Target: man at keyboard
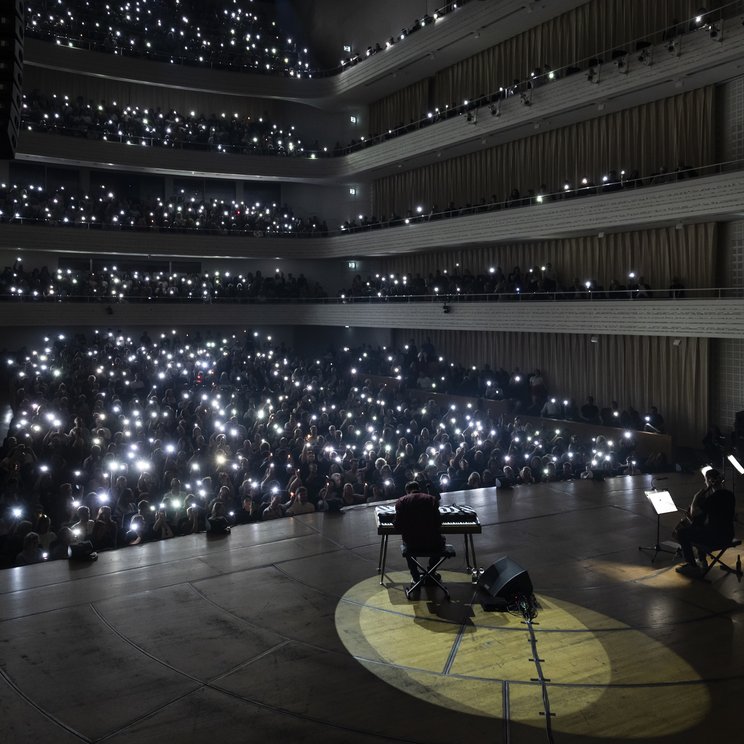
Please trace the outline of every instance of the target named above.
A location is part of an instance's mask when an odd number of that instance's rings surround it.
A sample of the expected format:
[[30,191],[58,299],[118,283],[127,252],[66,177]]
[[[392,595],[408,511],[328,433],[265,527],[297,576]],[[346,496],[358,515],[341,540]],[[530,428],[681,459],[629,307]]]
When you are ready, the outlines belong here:
[[[400,533],[411,555],[434,553],[444,548],[445,540],[441,533],[442,518],[439,511],[439,495],[420,492],[418,482],[409,482],[405,488],[406,494],[399,498],[394,506],[396,511],[394,526]],[[407,562],[414,583],[420,578],[420,572],[414,561],[408,556]],[[437,563],[437,557],[428,559],[430,568]]]

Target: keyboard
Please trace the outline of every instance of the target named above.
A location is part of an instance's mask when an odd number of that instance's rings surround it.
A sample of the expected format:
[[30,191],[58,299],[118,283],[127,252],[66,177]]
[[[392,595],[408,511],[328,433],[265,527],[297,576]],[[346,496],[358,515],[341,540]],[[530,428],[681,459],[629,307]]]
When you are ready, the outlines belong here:
[[[481,534],[482,528],[477,513],[472,507],[461,505],[439,505],[439,511],[442,518],[441,534]],[[376,507],[375,512],[378,535],[394,535],[400,533],[394,528],[395,510],[395,505],[385,505]]]

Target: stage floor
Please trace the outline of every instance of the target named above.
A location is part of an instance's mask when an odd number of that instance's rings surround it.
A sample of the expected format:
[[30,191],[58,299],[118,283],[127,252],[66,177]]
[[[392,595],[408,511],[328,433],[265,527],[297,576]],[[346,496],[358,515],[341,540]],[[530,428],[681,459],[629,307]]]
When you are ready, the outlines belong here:
[[[230,536],[217,540],[198,535],[104,553],[92,564],[52,563],[0,571],[0,700],[5,744],[99,742],[138,744],[172,741],[178,744],[257,741],[344,743],[419,742],[428,744],[465,742],[701,742],[732,735],[741,728],[741,701],[744,696],[744,582],[715,568],[706,582],[677,575],[672,556],[661,553],[654,564],[637,546],[655,543],[656,519],[644,495],[652,479],[641,476],[445,494],[442,503],[467,503],[477,510],[484,532],[474,537],[480,566],[486,567],[504,553],[528,570],[541,609],[531,628],[518,614],[485,611],[475,599],[459,535],[449,538],[459,552],[442,573],[453,597],[448,603],[437,589],[426,589],[411,603],[402,591],[409,577],[393,536],[382,587],[376,572],[379,548],[373,506],[236,527]],[[672,475],[659,486],[671,491],[678,505],[686,506],[701,482],[700,476]],[[665,540],[679,516],[663,518]]]

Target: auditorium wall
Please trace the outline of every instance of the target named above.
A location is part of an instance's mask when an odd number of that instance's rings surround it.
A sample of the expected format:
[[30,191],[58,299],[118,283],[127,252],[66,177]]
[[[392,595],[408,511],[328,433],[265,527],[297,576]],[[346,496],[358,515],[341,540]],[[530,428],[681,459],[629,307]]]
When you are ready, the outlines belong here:
[[[732,430],[736,411],[744,410],[744,339],[715,339],[711,345],[711,423],[717,424],[726,432]],[[720,86],[718,99],[719,145],[719,160],[727,162],[744,159],[744,75]],[[718,279],[720,286],[731,286],[744,289],[744,219],[721,225],[719,246]]]

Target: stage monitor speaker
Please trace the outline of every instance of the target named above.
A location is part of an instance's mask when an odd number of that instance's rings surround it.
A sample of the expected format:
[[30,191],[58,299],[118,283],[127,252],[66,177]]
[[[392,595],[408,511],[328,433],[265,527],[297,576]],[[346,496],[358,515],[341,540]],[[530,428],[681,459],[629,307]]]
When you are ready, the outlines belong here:
[[15,156],[21,124],[23,67],[24,61],[23,47],[24,37],[24,0],[16,0],[11,3],[3,3],[3,7],[0,11],[0,159],[11,159]]
[[508,598],[518,594],[531,595],[533,591],[532,584],[527,571],[508,556],[503,556],[497,560],[482,573],[477,582],[477,586],[486,592],[492,597]]

